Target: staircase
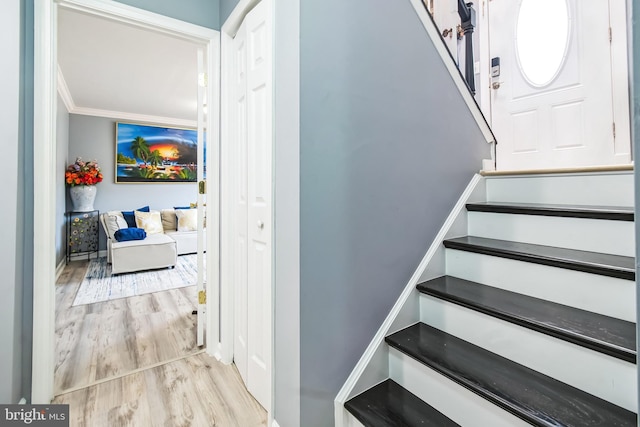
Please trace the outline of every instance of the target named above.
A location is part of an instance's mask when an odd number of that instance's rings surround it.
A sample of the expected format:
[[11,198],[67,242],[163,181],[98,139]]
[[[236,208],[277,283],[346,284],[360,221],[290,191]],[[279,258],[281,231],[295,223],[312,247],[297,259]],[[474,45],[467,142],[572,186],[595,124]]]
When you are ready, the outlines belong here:
[[353,391],[343,406],[349,413],[342,419],[347,426],[585,426],[637,426],[635,258],[632,173],[482,178],[474,202],[468,202],[458,221],[466,224],[467,235],[449,236],[443,240],[444,275],[425,271],[423,280],[403,305],[406,320],[415,305],[416,322],[394,319],[384,340],[372,353],[385,358],[385,363],[370,361],[358,383],[362,390],[368,371],[377,371],[379,381],[361,393]]

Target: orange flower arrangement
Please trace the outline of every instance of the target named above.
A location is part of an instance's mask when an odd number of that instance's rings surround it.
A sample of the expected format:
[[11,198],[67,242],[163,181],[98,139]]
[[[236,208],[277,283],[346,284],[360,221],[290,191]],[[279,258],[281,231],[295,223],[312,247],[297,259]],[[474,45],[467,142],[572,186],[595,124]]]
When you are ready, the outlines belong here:
[[68,166],[65,172],[65,180],[68,185],[72,187],[78,185],[94,185],[102,181],[103,177],[98,164],[96,161],[92,161],[84,162],[79,156],[74,163]]

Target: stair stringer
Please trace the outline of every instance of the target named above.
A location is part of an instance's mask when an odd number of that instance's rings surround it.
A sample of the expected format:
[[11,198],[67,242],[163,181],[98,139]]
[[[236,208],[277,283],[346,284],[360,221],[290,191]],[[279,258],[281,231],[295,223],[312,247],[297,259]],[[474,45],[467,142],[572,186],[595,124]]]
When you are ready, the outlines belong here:
[[389,349],[385,342],[385,337],[390,334],[416,323],[420,320],[420,311],[419,307],[420,293],[416,290],[417,283],[441,276],[445,274],[445,249],[442,243],[445,239],[466,235],[467,229],[467,220],[466,203],[479,202],[486,202],[485,178],[477,173],[471,180],[442,226],[423,258],[388,315],[375,335],[334,400],[335,427],[350,427],[352,421],[349,412],[343,407],[346,401],[355,396],[389,378]]

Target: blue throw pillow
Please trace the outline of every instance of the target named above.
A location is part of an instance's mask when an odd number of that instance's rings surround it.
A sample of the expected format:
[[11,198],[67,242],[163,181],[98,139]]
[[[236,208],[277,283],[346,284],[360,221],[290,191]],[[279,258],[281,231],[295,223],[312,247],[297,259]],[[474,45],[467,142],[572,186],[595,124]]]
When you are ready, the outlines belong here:
[[142,240],[146,238],[146,233],[145,229],[132,227],[130,228],[125,228],[117,230],[114,234],[115,239],[119,242],[135,240]]
[[[136,226],[134,211],[122,211],[122,214],[125,220],[130,228],[135,228]],[[135,210],[142,212],[149,212],[149,206],[146,206]]]
[[184,206],[180,207],[174,207],[174,209],[178,210],[178,209],[182,210],[187,209],[191,209],[191,207],[189,206]]

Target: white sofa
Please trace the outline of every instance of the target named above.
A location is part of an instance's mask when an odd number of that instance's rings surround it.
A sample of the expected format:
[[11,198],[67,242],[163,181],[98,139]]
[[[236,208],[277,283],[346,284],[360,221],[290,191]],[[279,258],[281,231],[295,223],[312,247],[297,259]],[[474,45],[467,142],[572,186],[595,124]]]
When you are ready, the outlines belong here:
[[144,240],[137,240],[118,242],[114,236],[115,232],[126,224],[121,212],[117,211],[106,212],[100,215],[100,221],[107,237],[107,261],[112,265],[112,274],[131,272],[145,270],[172,267],[176,265],[178,255],[197,252],[197,231],[177,231],[177,221],[175,209],[162,209],[160,213],[164,233],[149,234]]

